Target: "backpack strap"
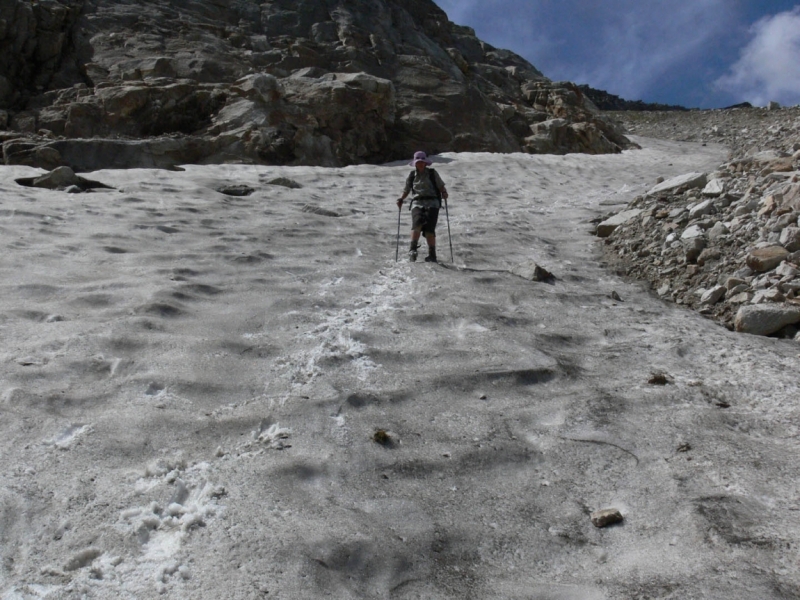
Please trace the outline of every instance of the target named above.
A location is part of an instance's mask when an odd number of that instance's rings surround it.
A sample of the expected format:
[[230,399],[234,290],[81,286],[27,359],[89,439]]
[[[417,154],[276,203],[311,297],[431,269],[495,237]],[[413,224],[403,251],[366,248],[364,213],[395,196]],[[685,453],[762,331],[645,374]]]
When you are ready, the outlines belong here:
[[437,198],[439,201],[439,209],[442,205],[442,195],[440,191],[436,182],[436,176],[435,178],[436,173],[434,169],[429,168],[429,174],[431,183],[433,187],[436,192]]

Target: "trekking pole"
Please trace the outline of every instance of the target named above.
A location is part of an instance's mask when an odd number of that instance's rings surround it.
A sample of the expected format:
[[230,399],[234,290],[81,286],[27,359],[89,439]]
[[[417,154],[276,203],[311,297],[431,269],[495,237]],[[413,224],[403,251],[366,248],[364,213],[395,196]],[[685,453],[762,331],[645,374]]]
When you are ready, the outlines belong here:
[[398,207],[398,226],[397,233],[396,256],[396,262],[398,262],[399,258],[399,251],[400,229],[400,223],[401,217],[402,207]]
[[450,248],[451,256],[451,263],[455,262],[454,261],[453,254],[452,242],[450,230],[449,215],[447,201],[445,198],[444,202],[446,211],[446,217],[448,229],[448,236]]

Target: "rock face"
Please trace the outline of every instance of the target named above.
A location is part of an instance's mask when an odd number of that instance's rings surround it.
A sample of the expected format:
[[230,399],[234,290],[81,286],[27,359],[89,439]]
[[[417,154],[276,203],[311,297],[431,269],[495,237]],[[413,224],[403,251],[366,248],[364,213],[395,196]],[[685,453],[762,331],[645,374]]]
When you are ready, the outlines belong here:
[[[739,109],[728,111],[710,111],[708,117],[748,136],[734,143],[731,159],[711,174],[688,174],[660,184],[636,199],[616,219],[623,220],[605,240],[606,255],[626,275],[648,280],[660,297],[695,309],[737,331],[756,334],[795,338],[800,317],[800,109],[776,109],[768,114],[783,113],[780,124],[762,126],[764,110]],[[691,125],[700,117],[694,112],[682,114]],[[622,219],[632,210],[641,211],[636,219]],[[597,227],[597,235],[603,238],[606,232]],[[678,127],[667,127],[667,133],[682,128]]]
[[267,3],[210,1],[199,3],[164,0],[123,3],[110,0],[51,0],[31,3],[26,0],[0,0],[0,126],[11,130],[3,135],[5,163],[54,167],[65,164],[79,170],[119,166],[169,166],[183,162],[223,162],[232,160],[268,164],[341,165],[404,158],[415,150],[575,153],[614,153],[631,145],[615,123],[601,115],[575,84],[551,82],[521,57],[481,42],[471,29],[454,25],[432,1],[282,0]]

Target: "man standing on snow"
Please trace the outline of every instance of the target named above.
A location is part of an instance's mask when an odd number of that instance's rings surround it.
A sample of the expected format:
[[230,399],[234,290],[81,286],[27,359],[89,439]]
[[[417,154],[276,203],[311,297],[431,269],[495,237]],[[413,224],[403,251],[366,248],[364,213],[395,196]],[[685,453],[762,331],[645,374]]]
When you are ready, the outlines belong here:
[[408,164],[416,169],[408,175],[402,196],[397,201],[398,208],[402,208],[403,202],[411,192],[412,196],[410,207],[412,215],[412,226],[409,253],[410,261],[416,261],[419,237],[423,234],[427,242],[429,254],[425,259],[426,262],[437,262],[435,229],[437,222],[442,199],[447,200],[448,194],[444,184],[438,173],[429,167],[433,163],[427,157],[425,152],[420,151],[415,153],[413,160]]

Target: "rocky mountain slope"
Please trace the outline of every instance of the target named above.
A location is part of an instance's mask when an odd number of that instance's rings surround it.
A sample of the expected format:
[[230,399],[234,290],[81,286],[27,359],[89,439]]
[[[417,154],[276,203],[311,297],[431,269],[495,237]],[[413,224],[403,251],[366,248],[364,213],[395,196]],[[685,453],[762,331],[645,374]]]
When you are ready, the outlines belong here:
[[77,170],[139,166],[169,167],[181,163],[247,162],[265,164],[305,164],[331,166],[399,159],[422,147],[430,153],[446,151],[478,151],[550,153],[611,153],[631,144],[571,83],[553,83],[521,57],[481,42],[470,28],[457,26],[430,0],[361,2],[357,0],[237,1],[148,0],[140,3],[105,0],[0,0],[0,123],[5,163],[50,167],[69,165]]
[[578,86],[581,92],[591,100],[600,110],[607,111],[643,111],[647,112],[654,111],[662,112],[679,111],[687,111],[691,109],[677,105],[670,105],[658,103],[648,103],[641,100],[627,100],[604,90],[593,88],[584,84]]
[[800,107],[770,110],[756,108],[683,113],[619,114],[630,130],[656,137],[686,141],[720,141],[730,148],[729,160],[712,172],[696,172],[663,181],[633,201],[625,210],[598,225],[597,234],[605,238],[608,259],[624,274],[648,281],[661,298],[695,309],[737,331],[798,339],[800,322]]

